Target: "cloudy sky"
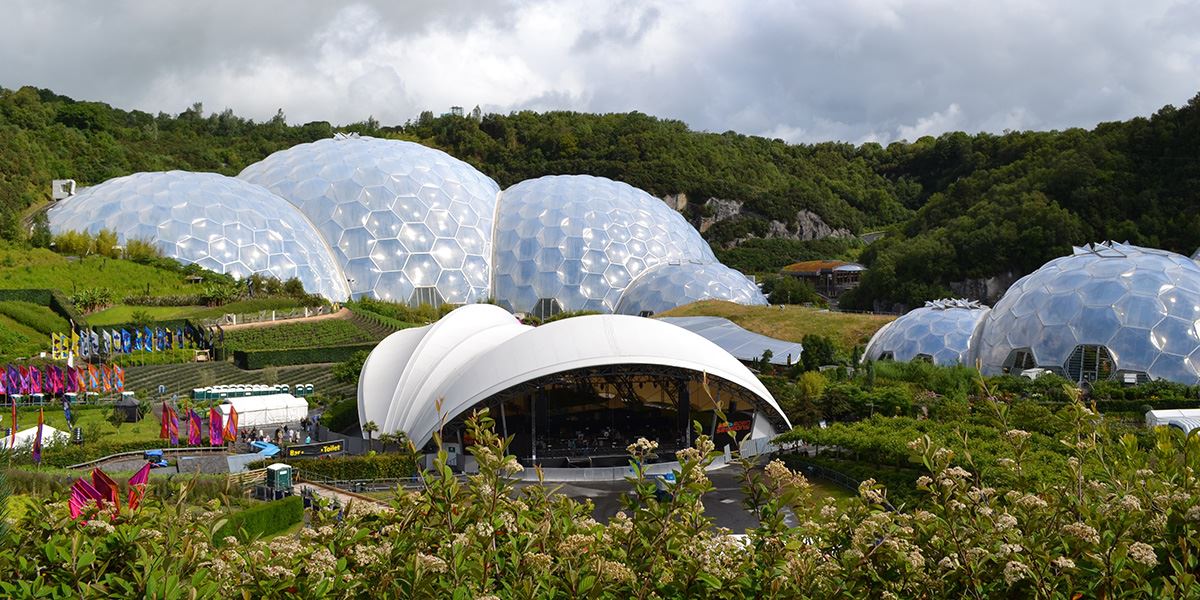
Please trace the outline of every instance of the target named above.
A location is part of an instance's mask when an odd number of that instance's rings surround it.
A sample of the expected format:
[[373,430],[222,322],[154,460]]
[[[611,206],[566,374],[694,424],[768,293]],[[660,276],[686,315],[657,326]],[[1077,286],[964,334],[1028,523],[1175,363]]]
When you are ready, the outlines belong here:
[[520,109],[608,112],[637,111],[685,121],[695,129],[760,134],[800,142],[831,140],[887,142],[949,131],[1064,128],[1151,114],[1165,104],[1181,105],[1200,92],[1200,8],[1197,1],[1119,0],[842,0],[752,1],[448,0],[361,2],[308,2],[295,0],[70,2],[5,0],[0,25],[0,86],[38,85],[80,99],[101,100],[120,107],[176,113],[199,101],[211,112],[229,108],[250,118],[267,119],[282,107],[291,124],[320,119],[343,124],[373,116],[385,124],[401,123],[427,109],[440,113],[455,105],[501,113]]

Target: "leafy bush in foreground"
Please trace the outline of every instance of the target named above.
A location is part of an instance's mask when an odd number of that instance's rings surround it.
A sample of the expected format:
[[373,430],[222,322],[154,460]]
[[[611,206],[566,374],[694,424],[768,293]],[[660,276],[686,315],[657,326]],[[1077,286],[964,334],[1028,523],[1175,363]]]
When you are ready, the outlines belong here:
[[[1115,437],[1097,416],[1076,402],[1070,409],[1070,427],[1059,439],[1069,450],[1063,483],[1039,484],[1026,480],[1023,471],[1030,435],[1015,429],[1006,433],[1007,456],[997,462],[1012,470],[1012,488],[984,486],[972,469],[955,464],[957,454],[921,436],[907,446],[926,473],[916,483],[926,500],[914,511],[888,511],[887,490],[868,478],[859,488],[859,499],[840,509],[835,502],[814,503],[808,481],[776,460],[762,469],[742,460],[729,467],[741,474],[744,504],[760,524],[739,538],[713,526],[699,500],[714,487],[703,471],[718,455],[706,435],[676,455],[682,465],[664,497],[641,466],[657,446],[643,439],[630,446],[633,471],[620,513],[605,525],[590,519],[591,508],[536,484],[517,489],[510,478],[522,469],[485,415],[469,421],[479,473],[461,481],[445,465],[445,451],[419,491],[399,493],[390,506],[373,509],[355,502],[345,510],[316,510],[300,534],[214,547],[208,542],[214,526],[226,516],[213,501],[203,508],[185,503],[186,487],[172,503],[151,497],[136,514],[88,514],[82,523],[69,520],[64,495],[31,506],[8,533],[0,531],[0,593],[7,596],[356,598],[361,597],[530,598],[1056,598],[1195,597],[1200,563],[1200,435],[1187,439],[1164,428],[1157,431],[1153,447],[1144,451],[1131,436]],[[971,465],[969,447],[960,458]]]

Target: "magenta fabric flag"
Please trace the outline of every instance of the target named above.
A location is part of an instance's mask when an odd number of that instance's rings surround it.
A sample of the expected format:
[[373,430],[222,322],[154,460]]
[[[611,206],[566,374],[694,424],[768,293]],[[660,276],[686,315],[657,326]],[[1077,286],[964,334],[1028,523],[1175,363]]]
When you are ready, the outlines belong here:
[[43,408],[39,408],[39,413],[37,429],[32,449],[32,459],[34,463],[40,465],[41,459],[43,438],[44,418]]
[[179,446],[179,421],[177,413],[172,407],[166,407],[166,409],[169,413],[168,428],[168,433],[170,444],[173,446]]
[[189,409],[189,430],[188,441],[189,445],[196,446],[200,445],[202,443],[201,434],[201,418],[193,409]]
[[7,395],[7,374],[6,369],[0,368],[0,395]]
[[39,367],[34,366],[30,368],[30,394],[37,394],[42,393],[42,373]]
[[82,510],[90,501],[94,500],[103,508],[104,497],[102,493],[95,488],[91,483],[81,477],[73,485],[71,489],[71,496],[69,501],[69,505],[71,516],[76,519],[82,514]]
[[151,467],[150,463],[146,463],[141,469],[128,480],[129,488],[127,500],[127,504],[131,510],[136,510],[144,496],[146,486],[147,486]]
[[224,429],[221,413],[214,407],[211,407],[209,415],[209,443],[213,446],[221,446],[224,442],[224,437],[223,433]]

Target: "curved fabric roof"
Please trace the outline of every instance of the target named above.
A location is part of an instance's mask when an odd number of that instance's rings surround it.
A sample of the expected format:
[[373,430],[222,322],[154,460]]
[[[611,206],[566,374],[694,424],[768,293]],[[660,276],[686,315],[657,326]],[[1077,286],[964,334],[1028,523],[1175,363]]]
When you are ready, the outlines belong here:
[[799,362],[803,348],[800,343],[790,342],[758,334],[745,329],[727,319],[720,317],[665,317],[658,320],[686,329],[701,336],[720,347],[741,361],[752,361],[760,359],[768,348],[772,353],[771,364],[787,365],[789,355],[793,364]]
[[433,325],[398,332],[385,339],[364,362],[359,388],[359,411],[361,422],[374,421],[382,432],[404,431],[418,447],[428,442],[441,423],[450,421],[482,401],[510,387],[551,374],[580,368],[625,364],[647,364],[674,367],[705,373],[740,386],[769,406],[787,424],[786,416],[760,381],[733,356],[702,337],[674,325],[650,319],[619,315],[592,315],[566,319],[535,328],[523,325],[504,309],[492,305],[478,304],[458,308]]

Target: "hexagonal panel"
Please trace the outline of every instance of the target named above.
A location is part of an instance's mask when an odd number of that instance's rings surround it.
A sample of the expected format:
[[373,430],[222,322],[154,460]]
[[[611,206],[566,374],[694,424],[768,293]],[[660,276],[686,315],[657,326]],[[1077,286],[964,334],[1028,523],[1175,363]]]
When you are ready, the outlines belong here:
[[[353,296],[369,296],[409,303],[415,286],[437,286],[437,297],[448,303],[478,302],[490,296],[492,248],[492,222],[499,191],[497,184],[471,166],[440,151],[409,142],[340,135],[334,138],[299,145],[276,153],[242,171],[238,177],[267,187],[299,207],[338,248],[343,266],[366,258],[379,266],[381,276],[369,285],[355,285]],[[349,245],[341,242],[347,227],[366,233],[366,239],[355,233]],[[404,256],[403,262],[375,257],[380,247],[387,248],[386,256]],[[464,281],[468,291],[462,294]]]
[[974,302],[962,300],[937,300],[905,314],[876,332],[868,343],[863,355],[863,360],[879,360],[884,356],[890,356],[892,360],[907,362],[913,360],[919,355],[929,356],[938,365],[973,364],[972,339],[978,325],[990,312],[989,308]]

